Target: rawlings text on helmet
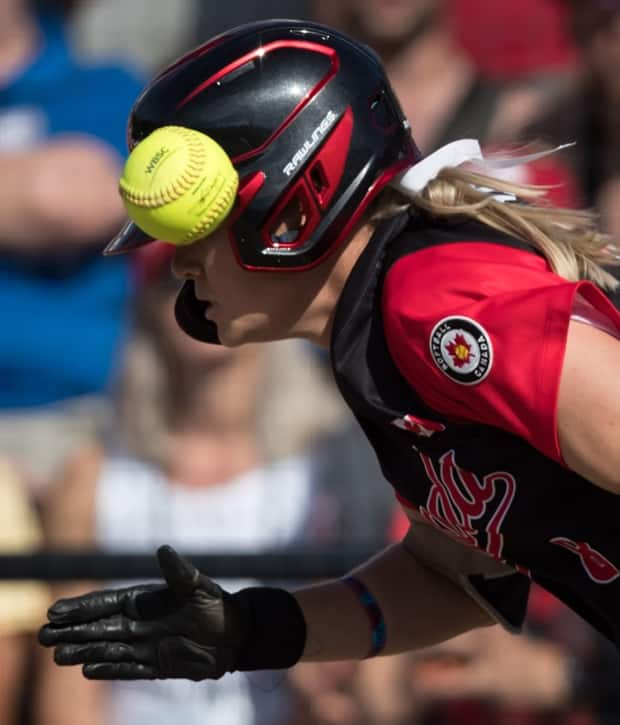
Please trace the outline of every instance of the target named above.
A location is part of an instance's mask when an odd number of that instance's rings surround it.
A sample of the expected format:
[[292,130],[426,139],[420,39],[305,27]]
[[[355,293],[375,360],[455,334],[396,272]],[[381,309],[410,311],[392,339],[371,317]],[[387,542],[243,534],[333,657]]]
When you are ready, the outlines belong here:
[[337,118],[336,114],[331,110],[329,110],[318,126],[314,130],[310,138],[306,140],[301,148],[297,150],[290,162],[283,168],[283,173],[290,177],[306,157],[326,134]]

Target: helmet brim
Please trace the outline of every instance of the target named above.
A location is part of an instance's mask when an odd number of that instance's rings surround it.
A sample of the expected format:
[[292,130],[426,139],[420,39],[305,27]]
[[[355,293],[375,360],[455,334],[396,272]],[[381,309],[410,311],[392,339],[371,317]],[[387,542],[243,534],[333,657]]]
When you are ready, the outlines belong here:
[[156,240],[141,230],[134,222],[128,221],[113,239],[108,243],[102,253],[106,256],[119,255],[139,248]]

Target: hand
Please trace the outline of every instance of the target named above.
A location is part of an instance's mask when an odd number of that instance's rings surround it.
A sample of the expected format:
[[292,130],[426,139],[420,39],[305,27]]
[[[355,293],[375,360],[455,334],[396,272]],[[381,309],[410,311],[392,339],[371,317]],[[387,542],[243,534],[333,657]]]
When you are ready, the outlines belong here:
[[0,154],[0,245],[3,250],[34,253],[90,247],[113,235],[127,218],[117,187],[122,161],[111,148],[99,141],[85,136],[51,138],[44,144],[19,153]]
[[192,680],[217,679],[227,672],[235,671],[239,654],[250,630],[250,613],[244,598],[229,594],[180,556],[171,547],[163,546],[157,552],[158,560],[166,585],[141,585],[123,589],[92,592],[79,597],[59,600],[47,611],[50,622],[39,631],[39,642],[45,646],[55,646],[54,659],[58,665],[83,664],[83,675],[90,679],[142,679],[183,678]]

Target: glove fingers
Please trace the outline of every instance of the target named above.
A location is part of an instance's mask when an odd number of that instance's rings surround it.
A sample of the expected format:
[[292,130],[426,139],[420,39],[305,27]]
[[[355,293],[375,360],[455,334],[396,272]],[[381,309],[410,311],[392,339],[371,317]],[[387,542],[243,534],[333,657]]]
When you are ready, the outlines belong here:
[[50,646],[62,643],[83,643],[97,641],[130,641],[138,639],[145,639],[159,633],[160,628],[156,622],[148,622],[136,621],[122,615],[118,615],[98,621],[76,624],[72,626],[45,625],[39,632],[39,642],[44,646]]
[[115,590],[104,590],[91,592],[77,597],[61,599],[54,603],[48,610],[49,621],[53,624],[73,624],[91,621],[123,613],[130,614],[131,603],[136,596],[162,588],[158,585],[144,585]]
[[119,663],[123,662],[156,666],[157,662],[156,645],[146,642],[142,642],[130,644],[123,642],[97,642],[84,644],[61,644],[54,649],[54,661],[59,665],[65,665],[107,663]]
[[158,673],[156,668],[152,666],[135,663],[105,663],[85,664],[82,669],[83,674],[87,679],[98,680],[133,680],[146,679],[150,680],[158,678]]
[[170,546],[163,546],[158,549],[157,554],[158,562],[163,575],[171,591],[176,595],[184,599],[189,598],[198,585],[200,577],[200,573],[192,563],[182,557]]

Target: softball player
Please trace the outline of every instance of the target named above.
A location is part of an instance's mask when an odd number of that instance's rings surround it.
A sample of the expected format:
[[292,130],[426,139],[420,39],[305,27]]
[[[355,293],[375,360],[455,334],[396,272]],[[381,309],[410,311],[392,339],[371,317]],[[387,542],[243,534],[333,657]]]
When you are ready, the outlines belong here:
[[[380,63],[369,49],[328,28],[307,22],[271,21],[236,28],[187,55],[153,81],[135,104],[128,127],[131,146],[161,125],[176,124],[200,130],[218,141],[232,158],[241,180],[236,206],[223,229],[176,252],[172,268],[184,282],[175,311],[185,332],[208,343],[238,344],[299,336],[329,349],[338,387],[376,452],[385,476],[413,524],[406,537],[345,577],[294,591],[259,586],[231,595],[165,545],[157,552],[165,583],[98,592],[55,603],[39,636],[61,665],[81,664],[88,678],[217,678],[229,671],[290,667],[298,661],[362,658],[428,646],[473,628],[498,622],[516,633],[521,629],[532,579],[553,593],[616,643],[620,608],[620,545],[617,534],[620,484],[620,343],[620,316],[603,292],[617,285],[602,266],[612,258],[608,239],[597,233],[588,214],[533,205],[538,192],[479,173],[486,165],[475,142],[457,142],[422,160]],[[106,251],[118,254],[152,240],[130,223]],[[478,163],[478,172],[462,167],[465,161]]]

